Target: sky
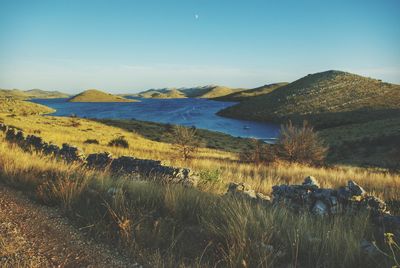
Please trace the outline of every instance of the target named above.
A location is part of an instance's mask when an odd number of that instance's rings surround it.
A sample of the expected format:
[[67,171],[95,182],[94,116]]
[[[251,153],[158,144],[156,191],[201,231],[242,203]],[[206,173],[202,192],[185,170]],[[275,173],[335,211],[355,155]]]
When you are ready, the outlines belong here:
[[135,92],[152,88],[201,86],[210,84],[249,88],[282,81],[290,82],[309,74],[333,69],[347,71],[400,84],[400,0],[337,0],[333,1],[311,0],[157,0],[0,0],[0,88],[60,90],[72,94],[91,87],[114,93]]

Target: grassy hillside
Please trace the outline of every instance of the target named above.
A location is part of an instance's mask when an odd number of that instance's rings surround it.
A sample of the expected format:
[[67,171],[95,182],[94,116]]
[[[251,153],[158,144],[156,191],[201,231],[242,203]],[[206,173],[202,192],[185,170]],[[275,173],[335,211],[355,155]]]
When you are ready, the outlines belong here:
[[[140,123],[125,126],[120,123],[114,123],[106,122],[106,124],[86,119],[48,116],[19,116],[11,117],[1,113],[0,116],[7,125],[15,126],[29,134],[41,135],[46,141],[61,145],[65,142],[81,147],[85,153],[109,151],[115,156],[130,155],[141,158],[154,159],[160,160],[169,165],[184,167],[189,167],[198,172],[202,171],[211,172],[216,174],[212,184],[204,186],[212,192],[220,193],[226,191],[226,184],[231,181],[242,181],[259,191],[269,195],[272,185],[286,183],[298,183],[310,174],[316,176],[324,187],[337,187],[346,183],[350,177],[359,182],[368,190],[375,192],[386,199],[400,199],[400,177],[394,174],[376,173],[364,168],[341,167],[323,168],[313,168],[294,164],[288,165],[280,163],[270,166],[261,166],[239,162],[239,154],[222,150],[223,146],[245,148],[246,140],[242,146],[240,139],[232,140],[226,139],[218,142],[216,136],[214,146],[220,149],[205,148],[206,144],[202,146],[190,161],[183,161],[177,153],[175,146],[169,143],[167,139],[160,138],[160,142],[149,139],[147,135],[157,135],[155,134],[140,134],[147,131],[155,131],[155,127],[143,126],[141,130]],[[123,135],[129,144],[129,148],[108,147],[109,141]],[[159,135],[168,134],[168,130],[158,128]],[[99,144],[86,144],[87,139],[97,140]]]
[[382,82],[379,80],[368,78],[353,74],[339,71],[327,71],[306,76],[285,86],[281,87],[266,95],[253,98],[249,100],[223,110],[218,113],[220,115],[251,120],[281,122],[290,119],[295,122],[300,122],[305,119],[311,122],[315,126],[319,128],[324,128],[346,124],[366,122],[391,117],[400,116],[400,86]]
[[77,165],[72,165],[36,154],[26,153],[4,141],[0,135],[0,182],[17,188],[44,204],[58,206],[77,228],[92,238],[108,243],[130,255],[132,259],[152,267],[288,267],[295,263],[300,263],[305,267],[312,267],[320,264],[324,267],[392,267],[395,263],[392,253],[381,240],[377,243],[382,252],[376,255],[370,256],[363,253],[359,245],[364,239],[375,240],[374,235],[376,228],[370,223],[366,214],[343,215],[339,214],[334,217],[315,217],[309,214],[299,215],[280,207],[264,207],[239,199],[219,196],[195,189],[187,188],[177,185],[161,185],[156,183],[137,180],[132,177],[124,177],[112,176],[108,173],[85,169]]
[[235,92],[243,90],[244,89],[234,89],[226,87],[220,86],[216,86],[214,87],[210,87],[208,91],[200,96],[197,97],[202,98],[206,98],[210,99],[225,96],[231,94]]
[[186,98],[186,97],[183,93],[176,89],[172,89],[164,92],[158,92],[151,94],[151,98],[162,99],[173,99],[182,98]]
[[33,89],[24,91],[16,89],[9,90],[5,89],[0,89],[0,97],[8,97],[16,99],[22,99],[43,98],[66,98],[70,95],[57,91],[47,91],[39,89]]
[[1,98],[0,96],[0,114],[17,115],[33,115],[51,113],[56,111],[48,107],[38,104],[33,103],[17,99],[9,98]]
[[331,147],[331,151],[328,156],[330,162],[351,164],[359,166],[370,166],[393,167],[400,161],[400,117],[378,120],[376,120],[364,123],[360,123],[335,127],[320,131],[320,135],[327,143]]
[[251,89],[244,90],[226,95],[221,97],[216,98],[216,100],[227,101],[232,101],[234,102],[247,100],[254,97],[262,95],[265,95],[279,88],[288,84],[289,83],[283,82],[282,83],[278,83],[270,84],[255,88]]
[[98,90],[92,89],[83,92],[70,98],[68,102],[134,102],[137,100],[128,99],[118,96],[103,92]]
[[152,89],[145,91],[139,93],[131,96],[136,96],[144,98],[215,98],[220,97],[234,93],[244,89],[234,89],[226,87],[220,86],[215,86],[211,85],[211,86],[196,87],[192,88],[168,89]]

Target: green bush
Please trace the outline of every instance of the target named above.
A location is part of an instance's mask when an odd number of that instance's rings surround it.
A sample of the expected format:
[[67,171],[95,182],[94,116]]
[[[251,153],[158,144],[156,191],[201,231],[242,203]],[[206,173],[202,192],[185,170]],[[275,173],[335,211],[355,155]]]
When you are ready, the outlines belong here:
[[88,139],[83,142],[86,144],[99,144],[99,141],[96,139]]
[[108,146],[112,146],[124,148],[129,148],[129,144],[127,140],[122,136],[119,137],[112,140],[108,143]]

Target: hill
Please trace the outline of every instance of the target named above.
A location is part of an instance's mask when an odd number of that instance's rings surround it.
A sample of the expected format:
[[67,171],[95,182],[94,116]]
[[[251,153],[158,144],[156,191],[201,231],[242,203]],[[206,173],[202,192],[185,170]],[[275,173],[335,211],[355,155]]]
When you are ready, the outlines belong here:
[[186,98],[186,96],[180,91],[176,89],[169,89],[171,90],[167,90],[164,92],[156,92],[151,94],[151,98],[166,99]]
[[210,87],[207,92],[206,92],[200,96],[197,97],[200,98],[206,98],[211,99],[220,97],[225,96],[231,94],[235,92],[241,91],[244,89],[234,89],[222,86],[212,86],[214,87]]
[[248,99],[254,97],[267,94],[273,91],[278,88],[279,88],[288,84],[289,83],[283,82],[282,83],[278,83],[270,84],[255,88],[251,89],[244,90],[236,92],[220,97],[216,98],[216,100],[227,101],[243,101]]
[[285,86],[280,87],[269,94],[256,97],[220,111],[219,115],[250,120],[282,122],[290,119],[296,123],[306,120],[310,121],[316,128],[325,128],[347,124],[367,122],[371,120],[378,120],[383,118],[400,116],[400,86],[395,84],[385,83],[379,80],[364,77],[354,74],[338,71],[327,71],[308,75]]
[[21,100],[17,99],[9,98],[0,98],[0,113],[15,115],[30,115],[45,114],[54,112],[55,110],[52,109],[46,106]]
[[32,90],[28,90],[24,91],[25,94],[29,96],[29,98],[66,98],[70,96],[68,94],[57,91],[47,91],[39,89],[30,89]]
[[24,91],[17,89],[7,90],[9,89],[0,89],[0,97],[7,97],[17,99],[21,99],[46,98],[65,98],[69,97],[69,95],[58,91],[47,91],[39,89],[33,89]]
[[72,102],[136,102],[136,100],[128,99],[118,96],[103,92],[98,90],[92,89],[83,92],[79,94],[74,96],[67,101]]
[[234,89],[221,86],[210,85],[206,86],[189,88],[180,88],[178,89],[174,88],[170,89],[166,88],[160,89],[152,89],[144,91],[134,95],[124,95],[127,96],[135,96],[145,98],[211,98],[215,98],[220,97],[244,90],[242,89]]

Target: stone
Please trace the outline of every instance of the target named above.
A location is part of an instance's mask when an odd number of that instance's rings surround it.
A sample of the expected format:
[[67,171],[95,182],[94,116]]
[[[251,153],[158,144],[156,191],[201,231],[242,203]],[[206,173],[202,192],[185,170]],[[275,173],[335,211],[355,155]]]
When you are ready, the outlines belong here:
[[27,148],[29,149],[33,148],[38,151],[40,151],[42,150],[44,146],[44,142],[43,142],[42,138],[34,135],[28,135],[26,139],[26,143],[25,143]]
[[382,200],[377,197],[373,196],[366,196],[362,201],[365,208],[369,209],[374,215],[380,214],[388,212],[386,203]]
[[354,197],[354,195],[357,196],[362,196],[366,195],[366,191],[360,186],[356,183],[354,181],[350,180],[349,182],[348,180],[348,187]]
[[312,213],[319,216],[324,216],[328,215],[329,211],[327,205],[323,202],[321,200],[317,200],[312,209]]
[[306,177],[303,183],[302,184],[302,185],[308,187],[306,188],[316,189],[320,187],[319,183],[318,182],[315,178],[316,177],[311,176],[307,176],[309,177]]
[[249,200],[254,201],[260,204],[265,205],[269,205],[271,202],[271,198],[268,196],[261,193],[258,193],[251,189],[250,186],[245,183],[240,183],[232,182],[228,185],[228,189],[226,195],[234,196],[239,198],[243,198]]
[[59,154],[63,160],[64,159],[67,162],[71,163],[72,162],[84,162],[86,157],[85,156],[81,150],[77,147],[64,143],[62,146],[61,151],[60,149]]
[[113,160],[112,154],[108,152],[105,152],[101,153],[96,153],[88,155],[88,156],[86,159],[86,163],[89,168],[104,169],[110,166]]
[[58,156],[60,152],[60,147],[54,144],[48,144],[46,143],[43,147],[43,153],[47,155],[56,156]]
[[17,130],[13,128],[8,128],[6,134],[6,139],[7,141],[14,142],[17,134]]

